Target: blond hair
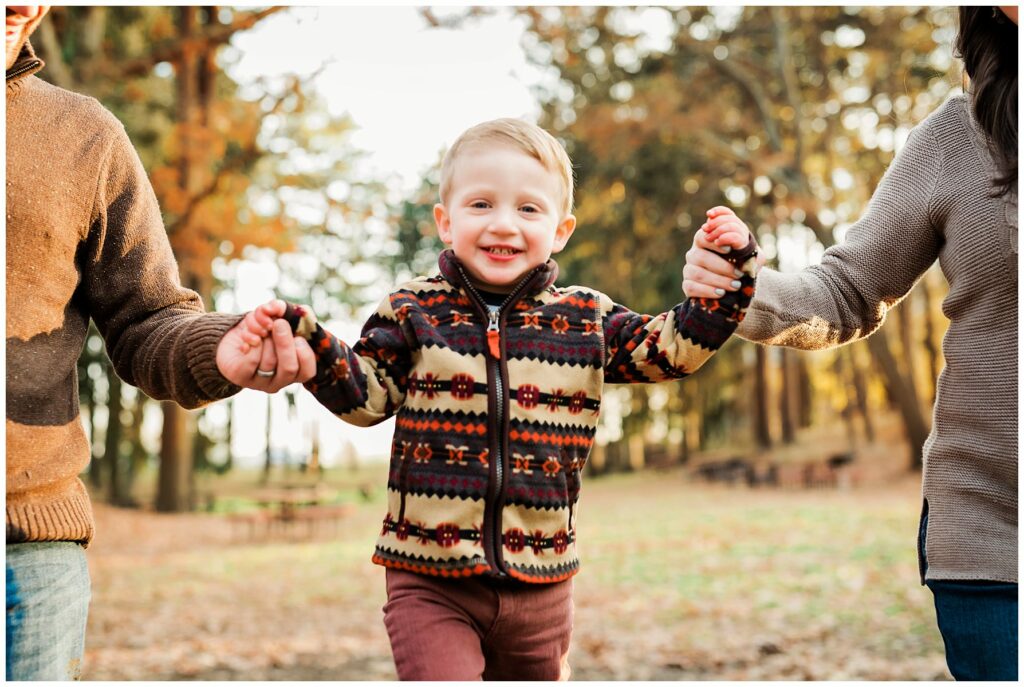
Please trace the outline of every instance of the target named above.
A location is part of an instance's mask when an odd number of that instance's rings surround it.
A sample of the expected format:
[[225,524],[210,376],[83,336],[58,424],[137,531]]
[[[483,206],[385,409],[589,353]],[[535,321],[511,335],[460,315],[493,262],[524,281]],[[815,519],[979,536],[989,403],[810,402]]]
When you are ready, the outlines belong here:
[[571,212],[573,203],[573,175],[571,162],[562,145],[549,133],[536,125],[515,118],[502,118],[475,125],[461,134],[447,151],[442,162],[440,185],[441,203],[447,203],[456,161],[459,154],[467,148],[477,144],[502,144],[510,146],[536,159],[550,172],[557,175],[563,187],[562,210],[563,217]]

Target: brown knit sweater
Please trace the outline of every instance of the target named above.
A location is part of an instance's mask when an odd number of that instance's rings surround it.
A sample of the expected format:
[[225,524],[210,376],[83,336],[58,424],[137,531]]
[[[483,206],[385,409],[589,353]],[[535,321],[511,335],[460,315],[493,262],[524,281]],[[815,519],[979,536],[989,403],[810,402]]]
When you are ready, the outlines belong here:
[[172,399],[187,407],[196,407],[239,390],[222,377],[215,364],[215,348],[225,332],[239,320],[237,315],[204,314],[199,296],[181,286],[154,193],[122,125],[95,100],[60,89],[31,75],[43,66],[28,45],[7,73],[6,194],[6,498],[7,544],[31,541],[89,541],[93,533],[93,518],[84,486],[77,476],[89,461],[90,451],[79,413],[76,362],[85,342],[89,318],[94,319],[105,340],[109,356],[119,376],[156,399]]
[[946,366],[940,375],[931,433],[926,443],[923,494],[927,511],[927,578],[939,580],[985,580],[1017,582],[1018,346],[1017,191],[1003,197],[991,197],[996,166],[964,95],[951,99],[916,128],[878,186],[865,215],[848,230],[844,242],[827,250],[820,264],[793,275],[762,269],[755,298],[736,334],[750,340],[803,349],[827,348],[867,336],[881,325],[887,311],[903,298],[936,258],[951,287],[942,307],[951,324],[942,344]]

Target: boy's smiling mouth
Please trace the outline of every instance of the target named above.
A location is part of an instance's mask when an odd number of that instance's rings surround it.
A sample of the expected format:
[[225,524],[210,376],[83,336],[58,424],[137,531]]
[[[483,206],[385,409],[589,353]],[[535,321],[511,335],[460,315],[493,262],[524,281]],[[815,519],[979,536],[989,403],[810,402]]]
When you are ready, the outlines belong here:
[[490,246],[488,247],[483,247],[482,250],[493,257],[513,257],[525,251],[516,248],[505,246]]

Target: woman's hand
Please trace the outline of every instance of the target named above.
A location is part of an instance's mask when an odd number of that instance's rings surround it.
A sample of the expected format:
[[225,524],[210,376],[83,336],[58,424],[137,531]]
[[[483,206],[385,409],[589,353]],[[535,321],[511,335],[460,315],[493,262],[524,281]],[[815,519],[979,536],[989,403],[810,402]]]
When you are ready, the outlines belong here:
[[[686,297],[718,299],[727,292],[738,290],[742,285],[739,279],[743,274],[720,255],[746,247],[750,239],[750,230],[729,208],[719,206],[707,211],[708,220],[695,234],[693,245],[686,255],[686,262],[684,266],[682,287]],[[760,254],[757,258],[758,266],[763,265],[765,259]]]

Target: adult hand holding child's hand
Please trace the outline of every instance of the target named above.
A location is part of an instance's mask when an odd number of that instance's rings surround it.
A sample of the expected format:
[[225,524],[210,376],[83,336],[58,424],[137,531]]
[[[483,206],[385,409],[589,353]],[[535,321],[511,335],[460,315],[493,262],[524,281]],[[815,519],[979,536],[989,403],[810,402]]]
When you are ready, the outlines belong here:
[[[696,232],[693,245],[687,253],[683,274],[682,288],[687,297],[716,299],[724,296],[726,292],[738,290],[741,286],[739,279],[743,274],[721,255],[745,248],[750,240],[750,231],[730,208],[718,206],[707,211],[708,220]],[[759,254],[756,259],[758,267],[764,264],[765,258]]]
[[307,341],[301,337],[294,336],[288,322],[282,319],[287,305],[282,300],[274,299],[247,313],[245,317],[224,335],[217,347],[216,360],[219,371],[229,381],[242,387],[273,393],[295,382],[306,382],[314,376],[316,368],[315,356]]

